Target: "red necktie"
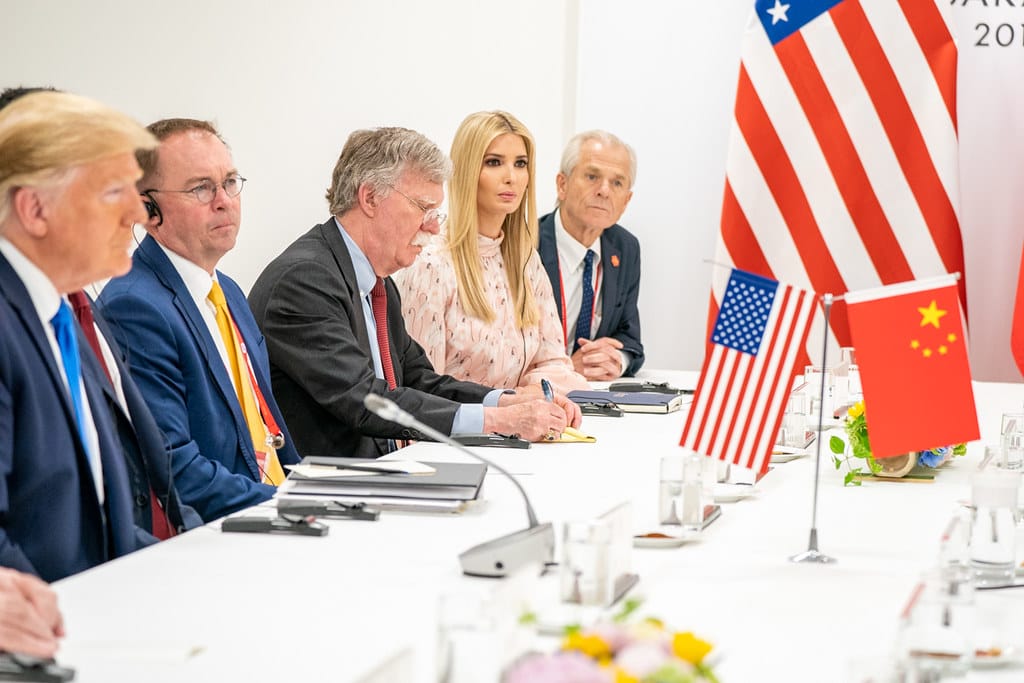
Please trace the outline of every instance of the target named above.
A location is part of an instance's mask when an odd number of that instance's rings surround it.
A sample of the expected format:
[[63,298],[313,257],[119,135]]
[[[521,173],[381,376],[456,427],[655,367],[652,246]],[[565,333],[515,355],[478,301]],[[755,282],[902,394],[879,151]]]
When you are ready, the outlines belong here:
[[376,335],[379,348],[382,366],[385,378],[388,383],[389,390],[394,390],[397,386],[390,349],[387,325],[387,297],[383,279],[379,277],[371,292],[371,302],[376,328]]
[[[103,356],[96,331],[93,314],[89,300],[82,289],[68,294],[69,301],[90,347],[112,386],[113,382],[108,368]],[[153,535],[162,540],[169,538],[175,534],[174,529],[151,486],[149,492],[151,506],[151,515]]]

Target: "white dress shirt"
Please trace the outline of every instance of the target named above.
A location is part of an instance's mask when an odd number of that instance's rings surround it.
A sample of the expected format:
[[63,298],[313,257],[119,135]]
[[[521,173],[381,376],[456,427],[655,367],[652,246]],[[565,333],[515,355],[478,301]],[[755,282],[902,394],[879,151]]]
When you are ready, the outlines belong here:
[[216,272],[212,276],[201,267],[157,242],[158,246],[164,251],[171,263],[182,279],[189,293],[193,299],[208,329],[237,395],[239,387],[235,386],[234,371],[219,327],[216,320],[216,308],[208,297],[214,281],[216,281]]

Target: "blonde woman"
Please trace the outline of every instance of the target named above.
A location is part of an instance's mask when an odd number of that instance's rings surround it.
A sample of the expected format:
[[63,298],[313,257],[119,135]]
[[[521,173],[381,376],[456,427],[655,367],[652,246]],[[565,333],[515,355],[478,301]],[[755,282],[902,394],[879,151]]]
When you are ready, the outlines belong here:
[[454,170],[449,186],[449,222],[443,236],[426,247],[418,259],[397,278],[402,294],[402,310],[409,333],[421,344],[437,371],[490,386],[511,388],[535,384],[546,378],[561,393],[589,387],[585,379],[575,372],[566,351],[561,326],[548,278],[536,250],[538,235],[534,180],[534,140],[524,125],[509,113],[497,111],[470,114],[457,129],[451,152]]

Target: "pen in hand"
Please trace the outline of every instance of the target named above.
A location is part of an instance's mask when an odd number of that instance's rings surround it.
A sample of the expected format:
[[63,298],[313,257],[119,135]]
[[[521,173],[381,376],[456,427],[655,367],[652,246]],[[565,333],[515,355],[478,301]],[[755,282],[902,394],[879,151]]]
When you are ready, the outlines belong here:
[[[554,395],[552,387],[549,381],[542,378],[540,382],[544,397],[547,402],[554,402]],[[550,430],[545,437],[545,440],[549,441],[553,441],[561,437],[554,430]]]

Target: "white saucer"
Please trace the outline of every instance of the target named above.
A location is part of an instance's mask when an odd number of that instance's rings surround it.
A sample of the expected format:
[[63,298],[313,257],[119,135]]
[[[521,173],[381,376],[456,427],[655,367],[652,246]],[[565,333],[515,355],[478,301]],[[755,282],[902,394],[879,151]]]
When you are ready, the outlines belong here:
[[1005,647],[1000,649],[1000,655],[990,655],[980,656],[976,654],[973,660],[973,668],[978,669],[985,669],[996,668],[1012,664],[1021,662],[1020,655],[1020,651],[1015,647]]
[[788,462],[809,455],[809,450],[802,448],[791,447],[776,445],[773,449],[770,460],[771,464],[779,464]]
[[676,548],[696,539],[685,536],[666,535],[665,537],[652,537],[644,535],[635,535],[633,538],[633,546],[639,548]]
[[736,502],[756,494],[755,487],[751,485],[739,484],[717,483],[714,487],[714,499],[716,503],[727,503]]

